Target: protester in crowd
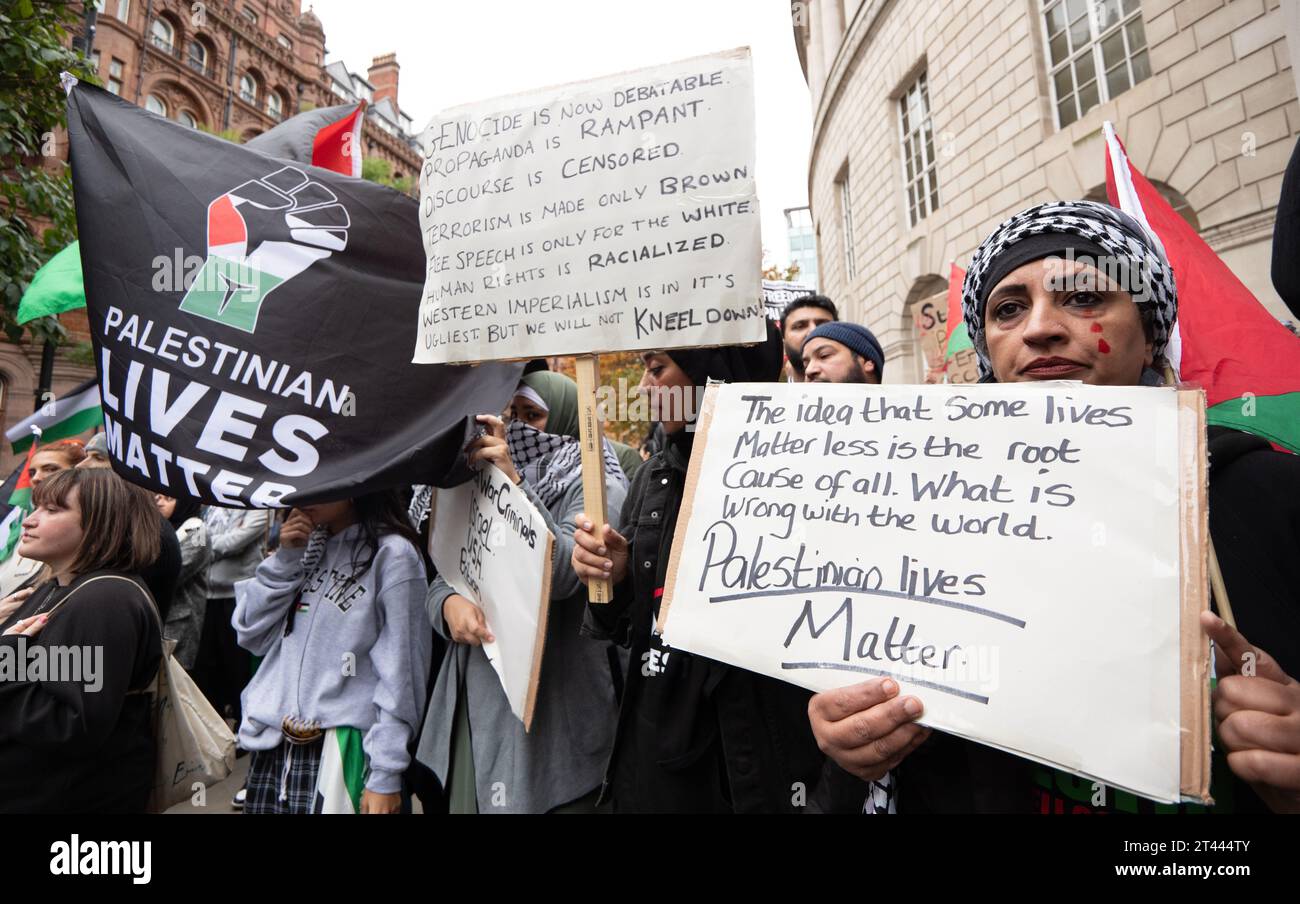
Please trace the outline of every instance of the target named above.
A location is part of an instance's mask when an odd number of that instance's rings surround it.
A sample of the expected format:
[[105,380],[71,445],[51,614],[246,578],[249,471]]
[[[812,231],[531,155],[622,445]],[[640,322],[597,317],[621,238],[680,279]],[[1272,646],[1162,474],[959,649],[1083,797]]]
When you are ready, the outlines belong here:
[[832,321],[817,327],[805,339],[800,357],[803,364],[806,382],[849,383],[863,383],[880,384],[883,375],[884,357],[882,347],[872,332],[865,327],[851,323]]
[[245,813],[398,812],[401,805],[402,775],[410,763],[410,749],[425,708],[431,639],[424,608],[428,582],[417,539],[396,491],[382,491],[338,502],[305,506],[292,512],[281,529],[279,549],[258,566],[252,579],[236,583],[235,631],[242,647],[263,660],[244,694],[239,743],[251,752]]
[[652,424],[650,429],[642,443],[639,450],[642,460],[647,461],[664,448],[665,440],[662,425],[656,422]]
[[614,748],[605,779],[617,812],[790,812],[800,806],[800,787],[811,793],[823,763],[807,723],[808,692],[793,685],[666,647],[651,628],[659,607],[693,439],[693,400],[689,410],[671,401],[701,392],[709,379],[735,381],[774,381],[781,367],[781,339],[769,324],[768,340],[760,345],[646,353],[642,387],[652,392],[667,439],[667,448],[643,465],[629,489],[621,519],[628,536],[608,526],[599,537],[585,515],[579,515],[572,565],[582,581],[605,577],[614,585],[610,603],[588,606],[584,634],[599,639],[616,639],[632,648]]
[[[0,641],[7,655],[27,659],[31,647],[84,651],[78,674],[31,676],[0,682],[0,813],[144,812],[153,785],[154,753],[149,688],[161,663],[161,620],[140,578],[141,568],[158,557],[158,517],[148,494],[104,470],[66,470],[43,480],[34,492],[34,510],[23,522],[21,554],[44,563],[51,575],[6,623]],[[70,660],[51,651],[43,659],[51,669]]]
[[[75,468],[85,457],[84,445],[76,439],[66,439],[50,443],[36,451],[27,467],[29,481],[33,490],[48,477],[60,471]],[[21,591],[25,593],[18,599],[26,599],[26,590],[34,587],[42,578],[42,563],[22,556],[15,547],[9,557],[0,563],[0,599],[6,599]],[[7,616],[5,603],[0,601],[0,621]]]
[[[552,434],[579,439],[578,405],[576,384],[567,376],[544,369],[525,370],[521,378],[521,386],[502,416],[507,420],[515,420],[535,426],[546,423],[549,415],[540,397],[542,393],[565,399],[562,423],[563,429],[551,429]],[[622,471],[629,479],[643,461],[637,450],[626,444],[606,437],[606,443],[612,448]],[[557,423],[556,418],[551,416],[550,423]]]
[[164,629],[164,637],[177,643],[172,655],[188,672],[193,670],[198,652],[207,604],[208,573],[211,551],[203,518],[201,502],[190,497],[180,501],[158,493],[154,499],[159,511],[176,532],[181,552],[181,569]]
[[[1131,217],[1109,206],[1083,201],[1040,204],[1005,221],[977,250],[963,286],[963,314],[985,383],[1067,379],[1094,385],[1160,385],[1163,355],[1178,308],[1173,276],[1158,242]],[[1226,769],[1217,769],[1212,794],[1223,810],[1300,810],[1300,682],[1300,568],[1300,458],[1274,451],[1265,440],[1232,429],[1210,428],[1210,528],[1240,633],[1209,612],[1202,616],[1202,629],[1216,643],[1217,686],[1212,697],[1218,735],[1216,757],[1226,752]],[[1090,805],[1093,784],[951,735],[930,732],[915,722],[925,711],[920,696],[900,696],[897,682],[878,679],[815,696],[809,715],[820,746],[846,770],[872,781],[892,770],[897,777],[897,812],[975,811],[1083,812],[1137,807],[1136,799],[1107,789],[1104,807]],[[1247,651],[1255,653],[1255,677],[1239,674]],[[1103,273],[1118,273],[1120,284],[1109,281]],[[1267,646],[1271,656],[1245,638]]]
[[235,725],[240,721],[240,696],[253,674],[253,658],[237,642],[232,623],[235,606],[234,584],[252,577],[262,560],[271,514],[266,510],[238,510],[208,505],[203,514],[211,551],[208,573],[208,595],[198,654],[193,673],[194,680],[214,708]]
[[[160,545],[158,557],[141,570],[141,576],[153,597],[164,620],[168,618],[171,604],[182,565],[180,546],[175,529],[159,512]],[[86,456],[75,466],[80,469],[111,469],[105,434],[101,432],[95,435],[85,446]]]
[[786,372],[788,382],[802,383],[805,379],[802,352],[803,345],[810,332],[822,324],[838,320],[837,308],[830,299],[821,294],[809,294],[795,299],[788,303],[780,318],[780,326],[787,365]]
[[[544,657],[533,721],[529,733],[513,714],[501,682],[480,645],[495,640],[482,610],[439,577],[430,589],[427,608],[436,631],[453,642],[434,687],[418,754],[449,791],[451,813],[594,812],[604,767],[613,744],[617,710],[607,644],[579,636],[588,593],[571,566],[575,517],[584,511],[581,450],[577,439],[578,389],[571,379],[555,373],[532,373],[520,383],[511,407],[516,417],[508,429],[495,417],[480,417],[491,429],[467,448],[470,467],[495,466],[525,493],[555,537]],[[617,528],[628,484],[608,440],[605,445],[606,506]]]
[[1271,278],[1278,295],[1296,317],[1300,319],[1300,142],[1294,148],[1283,179],[1276,214],[1272,247]]

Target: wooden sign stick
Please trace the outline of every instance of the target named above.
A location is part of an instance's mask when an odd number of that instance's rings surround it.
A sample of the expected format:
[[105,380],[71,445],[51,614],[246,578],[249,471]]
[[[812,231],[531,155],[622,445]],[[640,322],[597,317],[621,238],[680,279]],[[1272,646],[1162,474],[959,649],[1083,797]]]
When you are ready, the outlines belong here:
[[[599,382],[599,361],[597,355],[583,355],[575,359],[578,395],[584,510],[593,527],[593,533],[602,537],[606,521],[605,478],[603,456],[603,430],[599,416],[596,393]],[[603,578],[588,582],[588,602],[595,604],[609,603],[612,592],[611,582]]]

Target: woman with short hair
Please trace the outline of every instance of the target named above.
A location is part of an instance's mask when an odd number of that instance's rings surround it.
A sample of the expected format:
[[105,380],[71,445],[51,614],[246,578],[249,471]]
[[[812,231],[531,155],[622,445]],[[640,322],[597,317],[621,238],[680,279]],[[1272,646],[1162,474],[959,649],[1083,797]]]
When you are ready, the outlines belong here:
[[59,648],[72,654],[42,657],[51,668],[57,663],[71,671],[0,681],[0,812],[144,812],[152,789],[155,744],[152,730],[150,689],[161,660],[160,615],[139,577],[140,569],[158,556],[159,524],[151,496],[108,471],[75,469],[54,474],[35,488],[33,512],[25,519],[19,548],[23,555],[44,563],[52,574],[2,627],[6,656],[32,663],[31,647]]

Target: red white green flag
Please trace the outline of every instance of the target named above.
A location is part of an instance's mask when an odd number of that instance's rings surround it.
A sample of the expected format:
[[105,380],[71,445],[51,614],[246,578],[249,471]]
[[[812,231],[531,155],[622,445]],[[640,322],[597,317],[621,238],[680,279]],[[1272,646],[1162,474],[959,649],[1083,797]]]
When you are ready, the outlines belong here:
[[19,472],[17,481],[7,500],[10,508],[0,525],[0,543],[4,543],[0,550],[0,561],[7,561],[15,550],[21,534],[21,523],[30,512],[32,488],[30,473],[31,461],[38,447],[39,434],[31,443],[24,463]]
[[959,352],[973,347],[962,313],[962,288],[966,272],[954,262],[951,266],[947,300],[947,332],[944,359],[946,364]]
[[1143,223],[1162,243],[1174,274],[1178,296],[1178,316],[1166,354],[1180,380],[1202,387],[1207,393],[1207,422],[1255,434],[1300,454],[1300,341],[1266,310],[1184,218],[1174,210],[1129,159],[1110,122],[1104,124],[1107,147],[1107,190],[1109,202]]

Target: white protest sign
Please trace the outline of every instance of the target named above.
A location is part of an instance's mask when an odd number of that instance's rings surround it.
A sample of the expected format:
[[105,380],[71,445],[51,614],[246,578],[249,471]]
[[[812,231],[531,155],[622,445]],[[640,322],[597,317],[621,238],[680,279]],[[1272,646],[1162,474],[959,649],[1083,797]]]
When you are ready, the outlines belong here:
[[542,660],[550,593],[553,536],[529,498],[495,467],[482,467],[471,481],[451,489],[437,489],[430,517],[433,525],[428,549],[440,576],[459,593],[480,607],[496,640],[481,647],[499,676],[513,712],[524,724],[526,731],[531,726]]
[[456,363],[627,350],[754,343],[764,340],[759,211],[756,197],[753,74],[748,48],[455,108],[433,117],[423,137],[420,210],[428,267],[414,358],[416,363]]
[[[1205,585],[1181,577],[1205,555],[1188,524],[1205,522],[1203,475],[1203,437],[1186,427],[1200,394],[1139,387],[1112,388],[1060,383],[970,387],[756,384],[710,386],[702,410],[661,613],[666,644],[820,691],[888,675],[925,703],[922,723],[1159,800],[1179,800],[1183,698],[1207,699],[1203,674],[1193,683],[1179,643],[1190,600],[1203,607]],[[1204,638],[1188,642],[1187,662],[1206,651]]]

